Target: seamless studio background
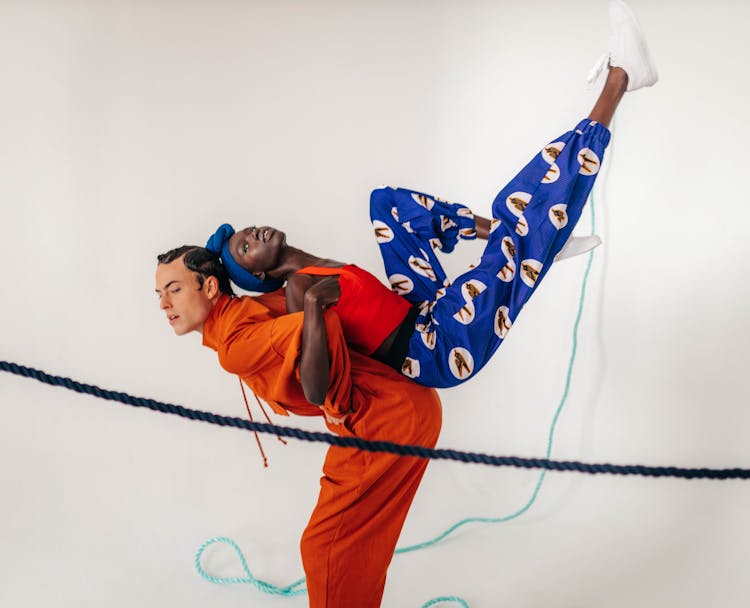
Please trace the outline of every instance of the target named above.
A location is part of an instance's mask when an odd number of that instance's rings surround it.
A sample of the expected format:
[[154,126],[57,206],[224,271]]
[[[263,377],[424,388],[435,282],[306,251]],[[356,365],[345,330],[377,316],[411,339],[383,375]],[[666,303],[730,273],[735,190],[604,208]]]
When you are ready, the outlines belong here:
[[[607,3],[599,0],[506,2],[408,1],[0,2],[0,249],[3,258],[0,357],[105,387],[243,417],[240,389],[196,335],[175,338],[154,296],[155,254],[185,243],[201,244],[220,223],[275,225],[287,231],[290,244],[361,265],[385,279],[368,220],[368,192],[381,184],[402,185],[464,203],[486,216],[495,193],[543,146],[589,113],[598,91],[584,89],[586,71],[608,45]],[[726,467],[747,465],[747,386],[750,225],[746,190],[748,7],[744,2],[633,1],[662,77],[656,87],[625,96],[596,196],[597,224],[605,245],[595,253],[571,394],[559,424],[553,457],[600,462]],[[303,576],[297,543],[315,501],[325,446],[264,440],[271,467],[264,471],[252,435],[126,408],[3,374],[0,378],[3,423],[0,427],[0,604],[7,606],[299,606],[306,600],[270,598],[246,586],[217,587],[200,580],[191,563],[197,547],[210,536],[229,535],[243,547],[255,575],[282,585]],[[749,484],[550,474],[533,510],[509,524],[466,527],[438,547],[393,559],[383,607],[417,607],[435,595],[460,594],[473,608],[746,606]],[[494,360],[469,385],[442,392],[445,421],[440,446],[510,455],[543,456],[550,420],[562,392],[585,257],[553,267]],[[466,516],[500,517],[524,506],[538,473],[432,462],[402,534],[402,544],[424,541]],[[209,553],[204,565],[215,575],[240,575],[239,563],[229,549]],[[466,244],[445,262],[454,275],[480,255],[480,244]],[[319,430],[318,420],[276,420]],[[587,213],[576,233],[589,232]]]

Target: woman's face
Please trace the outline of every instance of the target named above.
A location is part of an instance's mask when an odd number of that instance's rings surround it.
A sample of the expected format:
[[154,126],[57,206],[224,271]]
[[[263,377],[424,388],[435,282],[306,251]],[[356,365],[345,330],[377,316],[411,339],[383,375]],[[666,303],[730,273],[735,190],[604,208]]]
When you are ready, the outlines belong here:
[[286,236],[284,232],[268,226],[250,226],[232,235],[229,240],[229,251],[238,264],[264,281],[267,272],[277,267],[281,253],[286,244]]

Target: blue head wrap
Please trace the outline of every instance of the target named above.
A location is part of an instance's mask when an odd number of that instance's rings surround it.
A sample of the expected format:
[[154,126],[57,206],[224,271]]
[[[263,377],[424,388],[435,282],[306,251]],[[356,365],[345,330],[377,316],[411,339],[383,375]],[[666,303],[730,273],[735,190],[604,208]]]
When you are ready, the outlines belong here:
[[236,232],[230,224],[222,224],[212,236],[208,240],[206,248],[220,256],[231,280],[238,286],[247,291],[260,292],[269,292],[278,289],[283,285],[283,281],[277,280],[270,280],[262,281],[250,272],[238,264],[232,256],[229,250],[229,238]]

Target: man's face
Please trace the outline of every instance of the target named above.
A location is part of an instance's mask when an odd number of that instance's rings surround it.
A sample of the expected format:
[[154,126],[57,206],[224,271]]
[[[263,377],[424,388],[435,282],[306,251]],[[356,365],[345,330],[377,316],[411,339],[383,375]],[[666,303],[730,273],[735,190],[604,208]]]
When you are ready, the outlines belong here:
[[186,267],[182,257],[167,264],[158,264],[156,272],[156,292],[159,297],[160,308],[165,311],[168,320],[176,335],[183,335],[192,331],[202,331],[204,323],[208,317],[218,296],[215,279],[211,277],[205,280],[200,288],[197,275]]

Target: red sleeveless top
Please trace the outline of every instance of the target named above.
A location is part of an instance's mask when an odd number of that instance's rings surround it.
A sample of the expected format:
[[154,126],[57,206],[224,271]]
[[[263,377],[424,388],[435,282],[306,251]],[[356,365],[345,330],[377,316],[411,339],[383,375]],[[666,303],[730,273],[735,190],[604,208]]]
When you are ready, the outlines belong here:
[[349,346],[365,354],[372,354],[401,323],[410,311],[412,305],[404,298],[389,289],[370,273],[354,265],[348,265],[341,267],[323,267],[309,266],[301,269],[296,273],[317,276],[326,276],[339,275],[340,296],[339,301],[331,308],[336,311],[340,319],[344,335]]

